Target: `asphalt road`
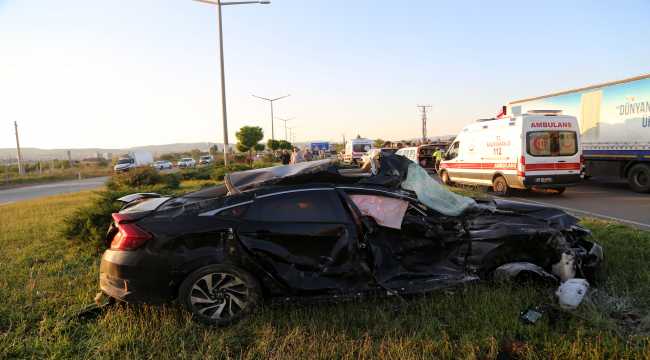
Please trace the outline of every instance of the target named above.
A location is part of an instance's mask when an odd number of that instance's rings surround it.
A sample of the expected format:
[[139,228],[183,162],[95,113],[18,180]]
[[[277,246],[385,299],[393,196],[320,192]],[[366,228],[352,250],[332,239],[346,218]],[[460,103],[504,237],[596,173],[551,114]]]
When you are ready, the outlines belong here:
[[4,190],[0,190],[0,206],[19,201],[58,194],[76,192],[97,188],[103,186],[109,177],[98,177],[96,178],[92,178],[80,180],[74,180],[51,183],[14,188]]
[[562,209],[580,216],[588,216],[617,221],[645,230],[650,230],[650,194],[635,193],[628,188],[625,182],[617,179],[594,179],[583,181],[579,186],[568,188],[564,194],[560,196],[533,192],[519,193],[507,199],[511,200],[548,205]]

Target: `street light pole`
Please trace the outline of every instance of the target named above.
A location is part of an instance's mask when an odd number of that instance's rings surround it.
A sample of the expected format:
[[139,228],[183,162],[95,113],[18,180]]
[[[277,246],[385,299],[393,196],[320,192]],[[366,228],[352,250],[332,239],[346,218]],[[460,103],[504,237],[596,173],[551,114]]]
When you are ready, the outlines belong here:
[[226,93],[225,80],[224,59],[223,40],[222,11],[221,7],[225,5],[261,4],[270,4],[270,1],[245,1],[223,2],[220,0],[194,0],[199,2],[211,4],[217,6],[218,24],[219,47],[220,53],[220,69],[221,91],[222,112],[223,124],[224,154],[224,166],[226,167],[229,165],[228,160],[228,149],[229,145],[228,138],[227,115]]
[[223,41],[223,34],[221,0],[217,0],[218,23],[219,23],[218,29],[219,37],[220,61],[220,69],[221,91],[222,112],[223,126],[224,154],[224,167],[227,169],[229,165],[228,158],[228,151],[229,143],[228,138],[227,115],[226,93],[225,80],[224,60]]
[[271,113],[271,139],[275,141],[274,132],[274,121],[273,108],[273,104],[275,101],[283,99],[290,96],[289,94],[284,96],[272,99],[268,98],[260,97],[261,96],[252,95],[252,96],[262,100],[268,101],[270,103]]
[[278,118],[279,120],[284,122],[285,140],[285,141],[289,141],[287,137],[287,122],[293,120],[294,118],[285,119],[279,118]]
[[295,134],[294,130],[298,127],[296,126],[292,127],[288,127],[289,131],[290,142],[293,144],[295,141]]

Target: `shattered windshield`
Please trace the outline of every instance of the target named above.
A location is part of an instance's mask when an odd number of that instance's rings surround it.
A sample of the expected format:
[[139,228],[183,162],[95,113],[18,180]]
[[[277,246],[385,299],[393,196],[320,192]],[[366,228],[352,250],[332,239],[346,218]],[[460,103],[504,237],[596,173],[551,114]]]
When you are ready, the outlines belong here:
[[476,201],[469,197],[459,195],[452,192],[436,181],[421,167],[415,163],[411,163],[408,168],[407,179],[400,184],[403,189],[412,191],[416,193],[418,200],[424,204],[429,208],[448,216],[457,216],[461,214],[466,210],[476,205]]

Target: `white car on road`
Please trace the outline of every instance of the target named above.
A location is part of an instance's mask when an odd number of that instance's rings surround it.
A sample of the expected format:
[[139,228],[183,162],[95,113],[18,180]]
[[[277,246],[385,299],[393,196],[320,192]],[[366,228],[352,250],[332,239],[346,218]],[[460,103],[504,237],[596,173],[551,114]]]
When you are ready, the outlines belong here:
[[171,161],[165,160],[160,160],[162,161],[157,161],[152,164],[151,166],[154,168],[159,169],[157,170],[172,169],[173,167],[173,165]]
[[177,162],[177,166],[180,168],[194,168],[196,165],[196,161],[192,158],[183,158],[179,161]]

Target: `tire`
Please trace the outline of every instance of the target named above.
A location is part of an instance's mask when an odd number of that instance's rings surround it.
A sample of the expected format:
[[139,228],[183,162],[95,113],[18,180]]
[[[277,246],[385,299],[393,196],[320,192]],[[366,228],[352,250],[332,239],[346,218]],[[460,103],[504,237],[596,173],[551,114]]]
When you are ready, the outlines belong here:
[[441,182],[445,185],[450,186],[452,185],[452,183],[447,172],[448,171],[441,170],[440,175]]
[[502,176],[498,176],[493,179],[492,185],[493,193],[498,196],[509,196],[511,193],[511,189],[508,185],[506,179]]
[[199,269],[190,274],[182,283],[179,290],[179,301],[192,314],[194,319],[205,324],[215,326],[225,326],[233,323],[253,312],[262,299],[262,292],[258,281],[249,273],[230,265],[210,265]]
[[650,166],[645,164],[637,164],[632,166],[628,173],[628,182],[630,186],[634,191],[642,193],[650,192]]
[[567,187],[556,187],[558,188],[553,188],[554,192],[555,190],[555,195],[561,195],[565,192],[566,188]]

